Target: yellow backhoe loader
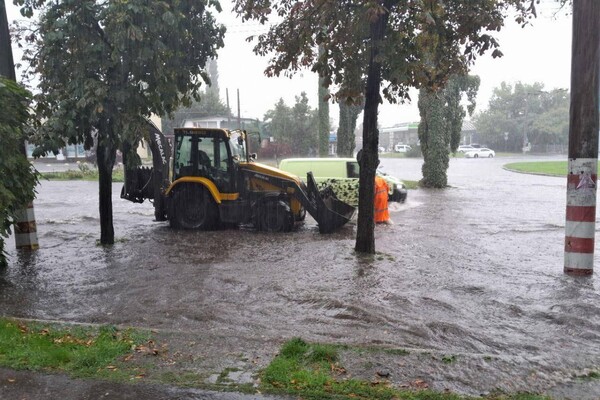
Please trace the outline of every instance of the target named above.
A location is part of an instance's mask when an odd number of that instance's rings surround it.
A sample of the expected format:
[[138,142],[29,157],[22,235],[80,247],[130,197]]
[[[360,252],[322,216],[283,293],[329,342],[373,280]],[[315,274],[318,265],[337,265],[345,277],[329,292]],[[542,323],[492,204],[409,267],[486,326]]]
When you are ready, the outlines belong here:
[[125,168],[125,185],[120,197],[135,202],[143,202],[146,198],[154,201],[156,220],[168,220],[173,228],[211,230],[225,224],[253,224],[258,230],[279,232],[291,230],[295,222],[303,220],[306,211],[317,221],[320,233],[329,233],[343,225],[351,219],[355,211],[353,207],[337,199],[331,190],[318,190],[311,173],[307,174],[306,184],[296,176],[266,165],[255,162],[257,155],[248,153],[247,132],[239,130],[197,128],[175,128],[172,146],[156,126],[150,125],[149,143],[153,154],[153,167]]

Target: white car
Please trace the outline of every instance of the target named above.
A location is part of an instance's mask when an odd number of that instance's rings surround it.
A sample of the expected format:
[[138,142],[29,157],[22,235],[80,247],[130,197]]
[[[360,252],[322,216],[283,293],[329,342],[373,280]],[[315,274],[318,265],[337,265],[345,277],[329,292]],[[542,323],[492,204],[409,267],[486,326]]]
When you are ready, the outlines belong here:
[[488,148],[476,148],[465,152],[464,154],[466,158],[475,158],[484,157],[491,158],[495,157],[495,152],[492,150]]
[[461,145],[457,148],[457,152],[464,153],[468,151],[473,150],[476,148],[470,145]]
[[394,151],[396,152],[400,152],[405,153],[411,150],[412,149],[410,145],[406,145],[398,144],[394,146]]

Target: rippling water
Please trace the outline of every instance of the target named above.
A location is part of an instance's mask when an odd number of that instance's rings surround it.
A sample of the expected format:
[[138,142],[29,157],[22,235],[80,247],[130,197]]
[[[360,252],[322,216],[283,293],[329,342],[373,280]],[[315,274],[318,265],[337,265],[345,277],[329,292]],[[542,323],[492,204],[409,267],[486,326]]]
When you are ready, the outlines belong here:
[[[232,337],[258,336],[279,341],[298,335],[316,341],[374,345],[462,355],[477,360],[449,378],[450,371],[430,372],[454,383],[448,387],[469,393],[501,387],[509,389],[547,388],[582,371],[600,369],[600,294],[598,277],[578,278],[563,275],[563,252],[566,179],[511,173],[500,168],[507,159],[451,159],[448,190],[410,190],[407,203],[391,205],[392,226],[376,226],[376,257],[360,257],[353,252],[356,224],[352,222],[331,235],[320,235],[312,218],[291,234],[266,234],[246,229],[209,232],[172,231],[165,222],[154,222],[150,204],[135,204],[119,200],[120,184],[114,187],[114,215],[117,243],[111,248],[98,247],[97,183],[75,182],[43,182],[35,203],[41,249],[29,257],[10,248],[11,266],[0,273],[0,302],[4,315],[92,322],[105,322],[223,334]],[[388,172],[404,179],[420,179],[420,160],[386,159],[382,163]],[[600,388],[593,384],[576,398],[600,398]],[[530,370],[538,371],[537,386],[531,382]],[[498,359],[497,364],[485,364],[482,357]]]

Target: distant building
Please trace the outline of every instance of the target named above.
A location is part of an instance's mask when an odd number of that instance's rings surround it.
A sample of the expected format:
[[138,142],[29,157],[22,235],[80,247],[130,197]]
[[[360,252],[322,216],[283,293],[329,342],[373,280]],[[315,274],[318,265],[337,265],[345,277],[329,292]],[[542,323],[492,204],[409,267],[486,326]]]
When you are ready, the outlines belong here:
[[257,119],[245,118],[239,118],[239,122],[237,117],[217,116],[211,116],[209,117],[195,118],[185,119],[182,124],[182,127],[214,128],[235,129],[256,130],[258,122]]
[[387,151],[391,152],[396,144],[417,145],[419,144],[418,135],[418,130],[419,122],[410,122],[404,123],[397,124],[392,127],[379,128],[379,145]]
[[[384,127],[379,129],[379,145],[387,151],[393,151],[395,145],[400,144],[415,146],[420,144],[418,136],[418,132],[419,122],[409,122],[397,124],[391,127]],[[475,127],[471,121],[465,120],[463,122],[461,133],[461,144],[477,143],[479,139]]]

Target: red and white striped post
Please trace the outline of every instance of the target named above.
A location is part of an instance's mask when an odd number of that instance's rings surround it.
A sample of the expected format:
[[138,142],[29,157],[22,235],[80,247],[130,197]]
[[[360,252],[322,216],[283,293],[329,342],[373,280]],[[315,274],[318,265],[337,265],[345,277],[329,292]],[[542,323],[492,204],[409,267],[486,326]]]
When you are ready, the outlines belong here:
[[571,74],[571,94],[569,124],[569,166],[567,188],[564,271],[566,273],[579,275],[589,275],[593,273],[594,259],[598,152],[599,112],[600,41],[600,2],[596,0],[573,0],[573,28]]
[[31,201],[26,208],[27,209],[19,210],[17,217],[14,224],[16,249],[35,250],[39,248],[39,245],[37,233],[37,228],[34,213],[33,203]]
[[568,273],[582,275],[592,274],[594,262],[595,229],[596,205],[597,159],[569,159],[569,169],[567,185],[567,197],[565,235],[565,258],[564,271]]

